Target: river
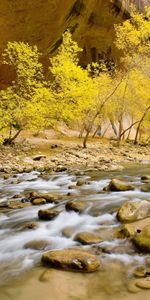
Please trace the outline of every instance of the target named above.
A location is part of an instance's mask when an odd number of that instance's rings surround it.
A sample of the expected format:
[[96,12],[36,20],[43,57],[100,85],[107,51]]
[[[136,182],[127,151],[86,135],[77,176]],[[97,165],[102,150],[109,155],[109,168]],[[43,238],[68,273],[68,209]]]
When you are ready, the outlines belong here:
[[[15,300],[35,299],[38,300],[42,299],[47,300],[83,300],[90,299],[95,300],[112,299],[116,300],[118,296],[122,299],[150,299],[150,292],[141,290],[137,293],[130,293],[128,289],[128,282],[131,280],[134,269],[138,266],[145,264],[146,255],[139,254],[133,247],[130,241],[123,239],[115,238],[115,232],[121,227],[116,217],[117,210],[125,201],[135,199],[146,199],[150,198],[150,193],[145,193],[140,191],[141,181],[141,175],[149,174],[150,166],[145,165],[130,167],[121,172],[107,172],[81,173],[76,171],[53,174],[42,175],[36,171],[30,173],[16,174],[15,177],[5,180],[1,178],[0,181],[1,205],[18,194],[25,194],[31,191],[50,192],[63,196],[64,201],[61,205],[63,211],[52,221],[43,222],[38,220],[38,212],[40,208],[55,207],[55,204],[47,204],[40,206],[31,206],[21,209],[1,210],[0,215],[0,300],[6,300],[10,299]],[[99,232],[104,241],[95,246],[90,246],[96,253],[100,258],[102,266],[98,272],[91,274],[82,274],[56,270],[52,269],[48,270],[41,266],[40,260],[43,250],[37,250],[24,247],[28,242],[42,240],[47,242],[46,250],[57,249],[63,249],[80,245],[74,240],[74,236],[81,231]],[[112,177],[117,177],[125,179],[133,183],[135,187],[134,191],[106,193],[99,193],[109,182]],[[87,210],[82,214],[66,211],[64,204],[68,199],[83,200],[89,203]],[[23,230],[23,226],[28,222],[38,222],[38,226],[32,230]],[[84,178],[89,183],[77,188],[76,183],[79,178]],[[69,236],[64,236],[64,230],[71,227]],[[67,196],[68,192],[72,195]]]

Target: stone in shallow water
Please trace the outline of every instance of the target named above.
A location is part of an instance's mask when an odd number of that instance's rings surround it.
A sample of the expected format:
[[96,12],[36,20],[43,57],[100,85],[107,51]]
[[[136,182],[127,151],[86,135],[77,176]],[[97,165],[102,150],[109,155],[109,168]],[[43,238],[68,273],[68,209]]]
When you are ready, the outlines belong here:
[[101,237],[98,234],[90,232],[80,232],[75,236],[74,240],[79,242],[84,245],[93,244],[99,243],[103,241]]
[[83,201],[69,201],[66,205],[66,210],[71,211],[69,210],[81,213],[85,211],[88,207],[89,206],[87,202]]
[[130,183],[129,183],[122,180],[116,179],[112,179],[108,186],[103,189],[105,191],[119,191],[117,192],[123,191],[134,190],[133,184],[132,186]]
[[24,230],[29,230],[27,229],[32,230],[34,229],[34,230],[38,228],[39,224],[38,222],[29,222],[25,224],[24,224],[21,229]]
[[127,288],[128,292],[132,293],[136,293],[140,291],[140,287],[139,289],[136,285],[136,280],[134,279],[130,279],[132,280],[129,280],[127,284]]
[[64,249],[66,250],[61,250],[49,251],[43,254],[42,257],[42,264],[48,267],[52,267],[57,268],[74,271],[85,272],[93,272],[99,269],[100,265],[100,262],[98,258],[94,255],[81,249]]
[[150,202],[143,200],[141,201],[129,201],[124,203],[119,210],[117,216],[119,220],[119,221],[124,222],[133,222],[147,217],[150,216]]
[[133,275],[136,277],[141,278],[145,277],[146,271],[144,266],[138,266],[134,271]]
[[150,277],[145,277],[147,278],[142,278],[137,280],[136,282],[136,286],[143,289],[150,289]]
[[60,210],[54,209],[48,209],[44,210],[39,210],[38,214],[39,218],[39,219],[47,221],[48,220],[53,220],[55,218],[60,214]]
[[31,241],[25,244],[24,247],[26,249],[42,250],[43,250],[48,246],[48,242],[44,240],[34,240],[36,241]]

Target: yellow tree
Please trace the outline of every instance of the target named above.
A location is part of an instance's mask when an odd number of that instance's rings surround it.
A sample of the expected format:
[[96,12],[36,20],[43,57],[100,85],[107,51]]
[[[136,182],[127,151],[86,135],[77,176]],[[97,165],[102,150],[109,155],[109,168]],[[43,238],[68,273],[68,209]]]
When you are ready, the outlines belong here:
[[126,89],[126,93],[128,96],[126,100],[128,108],[130,109],[130,113],[135,121],[130,125],[129,129],[137,123],[137,127],[135,139],[135,144],[137,141],[141,126],[143,125],[146,118],[150,109],[149,85],[150,81],[149,71],[150,65],[150,55],[149,57],[150,49],[150,43],[149,39],[150,35],[150,8],[145,8],[145,12],[137,12],[133,5],[131,8],[131,19],[127,20],[121,24],[115,26],[116,32],[116,45],[120,50],[122,54],[121,59],[121,63],[126,71],[128,78],[129,78]]

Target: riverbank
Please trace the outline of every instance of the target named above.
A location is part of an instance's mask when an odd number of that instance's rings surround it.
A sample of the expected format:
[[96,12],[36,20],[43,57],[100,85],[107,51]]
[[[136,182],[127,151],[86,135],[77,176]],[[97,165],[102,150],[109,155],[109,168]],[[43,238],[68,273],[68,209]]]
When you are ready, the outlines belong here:
[[150,145],[140,144],[142,145],[133,145],[133,143],[121,143],[118,146],[118,142],[105,139],[100,139],[98,138],[89,140],[87,149],[83,149],[81,139],[69,137],[67,138],[53,138],[49,140],[42,138],[31,137],[24,141],[20,140],[14,145],[12,147],[8,146],[1,146],[0,151],[0,172],[2,177],[7,177],[13,173],[29,172],[33,170],[46,171],[53,171],[58,172],[70,169],[76,169],[106,171],[111,171],[122,170],[125,166],[133,163],[140,164],[150,164]]

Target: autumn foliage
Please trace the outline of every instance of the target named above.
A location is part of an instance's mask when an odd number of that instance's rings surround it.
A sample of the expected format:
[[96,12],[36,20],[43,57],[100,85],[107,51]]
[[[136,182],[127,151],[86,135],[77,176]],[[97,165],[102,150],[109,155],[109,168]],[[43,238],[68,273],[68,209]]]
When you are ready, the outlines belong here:
[[[150,98],[149,94],[150,76],[150,9],[146,8],[144,13],[137,12],[132,6],[131,18],[120,24],[115,26],[116,36],[115,44],[120,52],[120,60],[117,65],[113,65],[107,68],[107,64],[103,61],[93,63],[84,69],[79,63],[79,55],[82,50],[72,38],[71,33],[67,30],[63,35],[63,42],[54,57],[50,58],[49,69],[49,78],[44,77],[43,67],[40,61],[40,54],[36,46],[31,46],[22,42],[9,42],[3,54],[3,63],[13,67],[16,73],[15,79],[7,89],[0,91],[0,120],[1,142],[7,143],[11,143],[23,129],[41,130],[51,126],[55,128],[62,121],[68,125],[80,130],[80,136],[84,136],[84,147],[86,147],[87,140],[90,134],[96,132],[101,129],[103,122],[110,123],[117,139],[129,138],[132,127],[135,131],[135,143],[139,140],[142,130],[150,125]],[[128,128],[124,128],[124,120],[129,119],[129,124]]]

